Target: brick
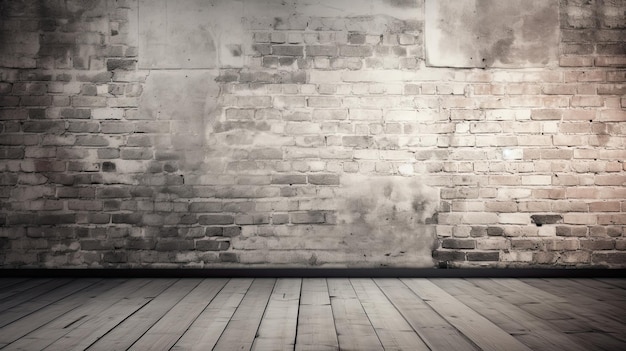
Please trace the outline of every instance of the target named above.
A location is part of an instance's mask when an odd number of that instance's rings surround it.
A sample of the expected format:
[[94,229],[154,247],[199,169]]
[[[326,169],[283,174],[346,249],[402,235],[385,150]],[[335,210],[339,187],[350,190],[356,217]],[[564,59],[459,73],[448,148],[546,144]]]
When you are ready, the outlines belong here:
[[339,175],[333,174],[312,174],[308,175],[308,181],[310,184],[319,185],[339,185],[340,183],[340,179]]
[[369,148],[373,146],[373,140],[371,136],[343,136],[342,139],[342,145],[346,147],[363,148]]
[[85,136],[78,136],[76,139],[75,145],[78,146],[94,146],[98,147],[107,146],[109,145],[109,141],[105,138],[101,136],[97,135],[87,135]]
[[589,67],[593,66],[594,62],[593,57],[583,56],[561,56],[559,60],[559,65],[562,67]]
[[194,244],[193,240],[184,240],[180,238],[160,238],[157,242],[155,248],[156,251],[162,251],[173,252],[179,251],[194,250]]
[[136,66],[137,60],[133,59],[124,59],[110,58],[106,60],[106,66],[108,71],[121,70],[132,70],[136,69]]
[[433,252],[433,258],[438,261],[442,262],[459,261],[465,261],[466,259],[466,254],[465,252],[449,250],[436,250],[434,251]]
[[623,266],[624,262],[626,262],[626,252],[622,251],[614,251],[612,252],[594,252],[591,257],[591,261],[595,264],[609,265],[614,265],[619,267]]
[[346,57],[368,57],[373,55],[373,49],[371,46],[357,45],[339,45],[339,55]]
[[556,229],[556,235],[558,236],[575,237],[583,237],[587,236],[587,227],[583,227],[563,226],[557,226]]
[[226,110],[226,118],[230,120],[253,120],[254,118],[255,110],[253,109],[232,109],[232,108]]
[[91,96],[75,96],[71,98],[72,102],[72,106],[77,107],[105,107],[107,104],[107,97]]
[[600,111],[600,116],[599,121],[612,122],[626,122],[626,111],[622,110],[604,110]]
[[602,67],[626,67],[626,58],[622,55],[618,56],[599,56],[595,58],[595,66]]
[[291,213],[291,222],[294,224],[316,224],[325,223],[325,216],[323,212],[317,211],[309,211],[307,212]]
[[615,249],[615,240],[609,239],[580,239],[580,245],[581,249],[594,251],[597,250],[611,250]]
[[206,240],[202,239],[204,240],[197,240],[195,243],[195,249],[201,251],[222,251],[227,250],[230,246],[230,242],[226,241]]
[[531,119],[534,120],[559,120],[561,119],[563,114],[563,110],[555,110],[549,109],[551,110],[532,110],[531,115]]
[[500,252],[498,251],[482,251],[484,252],[477,251],[473,251],[471,252],[467,252],[467,260],[470,261],[499,261],[500,257]]
[[600,107],[604,106],[604,98],[599,96],[583,96],[580,95],[572,97],[571,102],[571,106],[574,107]]
[[214,214],[216,215],[202,215],[198,217],[198,223],[202,225],[227,225],[234,224],[234,217],[231,215]]
[[343,120],[347,119],[348,115],[348,110],[344,109],[317,109],[313,111],[313,120]]
[[[28,118],[28,110],[24,109],[0,109],[0,120],[23,120]],[[2,106],[7,106],[3,104]]]
[[228,262],[235,263],[239,262],[239,257],[237,253],[233,252],[220,252],[219,255],[219,260],[222,262]]
[[442,248],[449,249],[472,249],[476,248],[476,240],[472,239],[455,239],[447,238],[442,241]]
[[220,202],[194,202],[189,205],[189,211],[192,212],[220,212],[222,209],[222,203]]
[[242,232],[242,228],[239,226],[231,226],[227,227],[224,227],[223,230],[223,236],[228,237],[236,237],[240,236]]
[[337,56],[338,50],[339,49],[335,46],[327,45],[310,45],[306,47],[306,50],[307,56],[327,56],[331,57],[333,56]]
[[307,105],[308,107],[317,108],[336,108],[341,106],[341,100],[335,97],[330,97],[324,96],[322,97],[309,97],[307,100]]
[[511,248],[515,250],[539,250],[543,248],[543,242],[541,239],[527,238],[511,238]]
[[271,183],[274,184],[287,184],[291,185],[296,184],[306,184],[307,182],[307,176],[305,175],[293,174],[289,175],[276,175],[272,176],[272,180]]
[[112,215],[111,219],[112,223],[127,224],[131,224],[138,225],[142,223],[142,221],[143,217],[141,213],[115,213],[117,214],[112,214]]
[[272,45],[271,47],[271,51],[272,55],[281,56],[303,56],[304,54],[304,47],[302,46],[286,45]]
[[152,149],[146,148],[122,148],[120,154],[122,159],[127,160],[149,160],[154,158]]

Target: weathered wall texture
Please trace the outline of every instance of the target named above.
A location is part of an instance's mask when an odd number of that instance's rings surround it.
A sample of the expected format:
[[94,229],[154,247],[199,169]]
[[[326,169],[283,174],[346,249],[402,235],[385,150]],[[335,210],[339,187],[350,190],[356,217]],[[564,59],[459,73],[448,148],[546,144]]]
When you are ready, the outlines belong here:
[[621,1],[597,0],[536,1],[528,8],[525,1],[508,2],[503,9],[496,0],[462,2],[419,0],[195,0],[191,1],[97,0],[0,0],[0,266],[7,267],[233,267],[237,266],[408,267],[472,266],[507,267],[626,267],[626,5]]

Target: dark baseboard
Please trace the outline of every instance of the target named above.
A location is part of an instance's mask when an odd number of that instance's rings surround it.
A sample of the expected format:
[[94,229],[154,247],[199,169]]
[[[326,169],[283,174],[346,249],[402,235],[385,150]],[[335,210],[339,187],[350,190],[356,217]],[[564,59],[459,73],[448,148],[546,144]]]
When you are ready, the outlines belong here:
[[245,277],[258,278],[343,278],[347,277],[354,278],[601,278],[626,278],[626,269],[592,269],[540,268],[508,269],[468,268],[464,269],[396,268],[208,268],[206,269],[0,269],[0,278],[14,277],[51,278],[65,277],[78,278],[204,278],[241,278]]

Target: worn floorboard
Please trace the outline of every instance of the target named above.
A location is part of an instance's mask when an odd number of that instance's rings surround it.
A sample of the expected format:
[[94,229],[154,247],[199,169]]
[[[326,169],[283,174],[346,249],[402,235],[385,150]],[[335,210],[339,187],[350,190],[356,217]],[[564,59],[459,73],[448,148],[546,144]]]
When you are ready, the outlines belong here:
[[626,279],[550,279],[476,278],[472,279],[318,278],[255,279],[251,278],[193,279],[0,279],[0,350],[292,350],[296,351],[355,350],[572,350],[577,351],[590,350],[621,351],[626,349]]

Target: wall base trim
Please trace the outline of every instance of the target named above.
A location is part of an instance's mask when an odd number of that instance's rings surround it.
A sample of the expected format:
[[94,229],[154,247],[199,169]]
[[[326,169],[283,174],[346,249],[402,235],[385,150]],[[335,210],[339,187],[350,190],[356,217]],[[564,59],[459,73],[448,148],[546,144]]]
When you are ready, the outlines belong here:
[[626,269],[569,269],[565,268],[549,269],[544,268],[512,269],[491,269],[485,268],[467,269],[395,268],[233,268],[209,268],[207,269],[0,269],[0,278],[17,277],[43,278],[60,277],[83,278],[167,278],[171,277],[180,278],[242,278],[246,277],[257,278],[378,278],[561,278],[626,278]]

